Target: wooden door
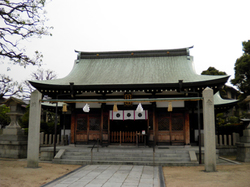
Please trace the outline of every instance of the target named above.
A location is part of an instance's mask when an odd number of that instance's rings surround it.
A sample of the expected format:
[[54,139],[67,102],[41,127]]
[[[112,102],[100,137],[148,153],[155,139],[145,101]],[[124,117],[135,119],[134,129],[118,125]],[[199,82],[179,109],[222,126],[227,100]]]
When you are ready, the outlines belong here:
[[184,114],[180,113],[181,114],[171,114],[171,123],[170,127],[171,131],[170,130],[171,136],[171,143],[184,143],[185,139],[185,133],[184,129],[185,123]]
[[88,140],[88,115],[86,114],[78,114],[76,118],[76,122],[75,139],[76,142],[87,142]]
[[171,120],[170,116],[158,116],[157,123],[158,121],[158,132],[157,134],[158,138],[158,142],[171,142]]
[[185,121],[184,114],[180,113],[168,113],[166,114],[159,114],[157,118],[157,124],[158,128],[157,139],[159,143],[171,143],[169,144],[178,143],[185,143],[185,130],[184,132],[185,126]]
[[90,115],[89,116],[89,126],[88,141],[94,141],[98,139],[100,139],[100,131],[101,117],[100,115],[96,115],[92,114]]
[[94,141],[98,139],[100,139],[100,132],[101,116],[97,114],[78,114],[76,118],[75,137],[75,141],[78,142],[83,142],[87,143],[90,141]]

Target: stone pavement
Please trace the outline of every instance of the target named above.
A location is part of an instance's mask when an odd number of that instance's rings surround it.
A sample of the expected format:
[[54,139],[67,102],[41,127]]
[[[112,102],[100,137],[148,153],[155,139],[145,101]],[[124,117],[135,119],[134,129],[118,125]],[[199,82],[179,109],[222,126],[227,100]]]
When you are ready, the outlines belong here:
[[80,168],[75,171],[56,180],[44,185],[44,187],[160,187],[159,174],[158,167],[149,166],[127,165],[88,165]]

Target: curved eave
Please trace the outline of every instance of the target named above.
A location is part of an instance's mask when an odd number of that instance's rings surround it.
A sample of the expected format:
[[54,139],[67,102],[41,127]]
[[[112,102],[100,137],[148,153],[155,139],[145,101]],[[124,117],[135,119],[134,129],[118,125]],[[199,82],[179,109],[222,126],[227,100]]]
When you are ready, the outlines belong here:
[[240,101],[233,99],[225,99],[221,98],[219,91],[215,94],[214,95],[214,103],[215,107],[223,107],[235,105],[235,104]]
[[[54,112],[56,111],[56,103],[54,103],[42,102],[41,104],[43,109],[47,111]],[[62,112],[63,104],[66,104],[62,102],[58,102],[57,105],[58,112],[61,113]]]
[[14,97],[11,97],[8,99],[4,101],[6,102],[2,103],[8,106],[9,106],[12,101],[13,101],[18,104],[23,105],[28,105],[26,103],[21,100]]
[[[42,107],[49,107],[47,108],[52,107],[56,107],[56,105],[55,103],[44,102],[40,105],[42,105]],[[61,107],[62,108],[64,103],[62,102],[58,102],[58,106],[57,107]]]
[[[140,84],[111,84],[89,85],[75,85],[71,88],[70,84],[66,85],[49,84],[45,84],[33,81],[29,81],[31,84],[33,86],[43,93],[46,92],[57,92],[64,91],[68,92],[72,90],[87,91],[98,91],[105,92],[114,90],[135,90],[137,91],[149,89],[153,92],[157,89],[160,90],[164,90],[179,89],[179,83],[173,83],[151,84],[153,83],[147,84],[146,83]],[[227,81],[229,76],[218,79],[206,81],[182,83],[182,87],[183,89],[187,89],[191,91],[193,91],[193,89],[199,90],[203,89],[207,87],[210,87],[214,89],[218,89],[218,87],[224,85]]]

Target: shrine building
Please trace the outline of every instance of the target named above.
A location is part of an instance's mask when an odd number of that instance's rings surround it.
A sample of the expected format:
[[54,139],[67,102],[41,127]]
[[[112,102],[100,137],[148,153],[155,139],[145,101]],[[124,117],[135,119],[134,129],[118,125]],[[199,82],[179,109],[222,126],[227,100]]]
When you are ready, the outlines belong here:
[[[63,102],[67,104],[71,134],[70,143],[75,144],[90,144],[99,139],[101,143],[108,145],[113,144],[132,145],[137,143],[151,146],[154,142],[157,145],[190,145],[196,141],[196,137],[195,132],[198,128],[198,116],[199,112],[198,107],[202,108],[202,91],[207,87],[213,88],[215,94],[226,83],[229,77],[228,75],[200,75],[196,73],[194,69],[193,58],[189,53],[190,48],[180,48],[182,49],[159,50],[130,51],[100,52],[83,52],[77,51],[78,54],[72,70],[66,77],[59,79],[39,81],[29,81],[44,96],[50,97],[49,102]],[[202,114],[201,117],[201,129],[202,127]]]

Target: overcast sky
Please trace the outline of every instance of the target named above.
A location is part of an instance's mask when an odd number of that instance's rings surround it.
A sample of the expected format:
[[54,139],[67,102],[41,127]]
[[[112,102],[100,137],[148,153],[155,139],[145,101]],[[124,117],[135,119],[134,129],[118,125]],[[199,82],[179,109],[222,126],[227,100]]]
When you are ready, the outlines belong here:
[[[175,0],[154,0],[149,1],[145,0],[128,0],[124,1],[118,0],[53,0],[47,4],[46,7],[48,21],[46,25],[55,27],[51,32],[54,36],[46,36],[41,39],[29,39],[25,44],[27,51],[32,52],[39,50],[44,55],[42,68],[55,71],[59,78],[66,76],[72,68],[77,55],[73,50],[84,51],[103,51],[146,50],[182,48],[194,46],[190,51],[192,56],[194,56],[195,71],[199,74],[204,70],[211,66],[221,71],[224,71],[234,79],[234,63],[242,54],[242,41],[250,40],[250,15],[249,11],[250,5],[250,0],[211,0],[207,1],[201,0],[185,0],[181,1]],[[26,79],[30,79],[30,73],[38,68],[36,67],[29,67],[25,69],[18,66],[6,63],[1,65],[0,73],[8,75],[20,81]],[[6,71],[8,67],[11,71]]]

